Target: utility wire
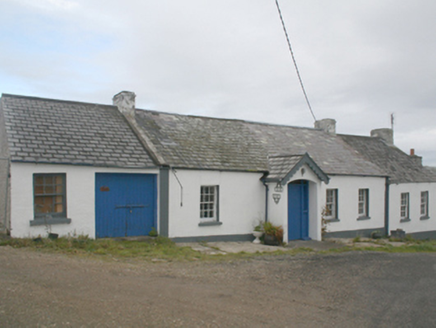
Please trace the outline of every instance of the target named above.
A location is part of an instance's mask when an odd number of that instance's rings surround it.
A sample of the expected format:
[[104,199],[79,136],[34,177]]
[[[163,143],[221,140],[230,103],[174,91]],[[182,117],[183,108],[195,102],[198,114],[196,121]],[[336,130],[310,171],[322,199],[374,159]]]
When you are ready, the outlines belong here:
[[316,118],[312,109],[307,95],[304,87],[302,79],[300,75],[299,71],[294,55],[290,41],[285,25],[280,8],[278,1],[279,0],[275,0],[275,1],[280,18],[282,25],[287,41],[288,45],[293,61],[299,81],[305,98],[311,114],[315,122]]

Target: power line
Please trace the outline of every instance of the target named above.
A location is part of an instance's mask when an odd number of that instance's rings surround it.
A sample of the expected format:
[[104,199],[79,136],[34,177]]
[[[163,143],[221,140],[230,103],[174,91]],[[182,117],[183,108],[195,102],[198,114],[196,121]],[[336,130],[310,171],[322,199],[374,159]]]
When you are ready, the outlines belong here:
[[304,87],[302,79],[300,75],[299,71],[295,58],[290,41],[285,25],[280,8],[278,1],[279,0],[275,0],[275,1],[279,15],[289,48],[296,71],[302,90],[311,114],[315,122],[316,118],[312,109],[307,95]]

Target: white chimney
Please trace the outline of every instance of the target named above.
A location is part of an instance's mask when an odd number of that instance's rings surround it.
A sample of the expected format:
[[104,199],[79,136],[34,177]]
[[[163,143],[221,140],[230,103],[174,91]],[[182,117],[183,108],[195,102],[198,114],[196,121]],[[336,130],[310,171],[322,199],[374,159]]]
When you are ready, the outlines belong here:
[[321,129],[327,133],[331,135],[336,135],[336,120],[327,118],[325,119],[315,121],[315,128]]
[[371,130],[371,137],[377,137],[382,139],[387,145],[392,146],[394,145],[393,134],[393,130],[389,128],[380,128],[382,129],[377,129]]
[[117,106],[119,111],[124,114],[130,116],[134,119],[135,113],[135,100],[136,96],[134,92],[126,91],[122,91],[114,96],[113,99],[113,105]]

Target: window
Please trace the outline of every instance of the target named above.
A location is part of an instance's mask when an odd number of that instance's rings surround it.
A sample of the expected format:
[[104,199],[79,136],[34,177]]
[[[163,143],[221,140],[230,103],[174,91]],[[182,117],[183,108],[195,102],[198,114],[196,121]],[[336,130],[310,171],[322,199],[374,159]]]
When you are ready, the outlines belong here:
[[401,193],[401,198],[400,213],[401,221],[410,221],[409,216],[409,193]]
[[34,221],[31,221],[31,225],[49,224],[58,223],[68,223],[72,220],[66,218],[66,178],[65,174],[34,174],[33,178],[34,196]]
[[328,219],[337,219],[338,199],[338,189],[327,189],[326,192],[326,214],[325,218]]
[[200,218],[205,221],[218,221],[218,186],[201,186],[200,203]]
[[358,196],[358,212],[359,218],[369,218],[369,189],[359,189]]
[[424,191],[422,192],[421,193],[421,200],[420,211],[421,219],[425,219],[429,217],[428,212],[428,205],[429,195],[428,191]]

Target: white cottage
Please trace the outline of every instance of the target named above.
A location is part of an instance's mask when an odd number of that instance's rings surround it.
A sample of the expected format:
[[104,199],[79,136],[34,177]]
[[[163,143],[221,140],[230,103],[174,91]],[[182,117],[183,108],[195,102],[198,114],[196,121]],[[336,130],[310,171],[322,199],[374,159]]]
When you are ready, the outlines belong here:
[[[297,239],[321,239],[321,218],[323,210],[327,208],[328,236],[368,235],[372,232],[400,228],[408,232],[430,236],[436,229],[431,216],[431,201],[435,194],[435,174],[423,167],[414,158],[403,153],[378,137],[357,137],[336,135],[334,119],[318,120],[315,129],[164,113],[135,109],[135,95],[130,92],[122,92],[113,97],[113,106],[10,95],[2,95],[0,106],[1,166],[3,190],[0,212],[2,225],[13,237],[34,237],[51,231],[63,235],[88,235],[95,238],[146,235],[154,228],[162,235],[177,241],[252,240],[253,225],[260,220],[269,220],[284,227],[285,241]],[[377,159],[387,150],[398,152],[398,158],[410,164],[414,171],[422,175],[409,183],[395,178],[393,171]],[[365,150],[365,139],[381,148],[379,156]],[[397,207],[403,216],[406,203],[403,194],[409,194],[408,216],[397,219]],[[415,218],[416,210],[423,215]]]

